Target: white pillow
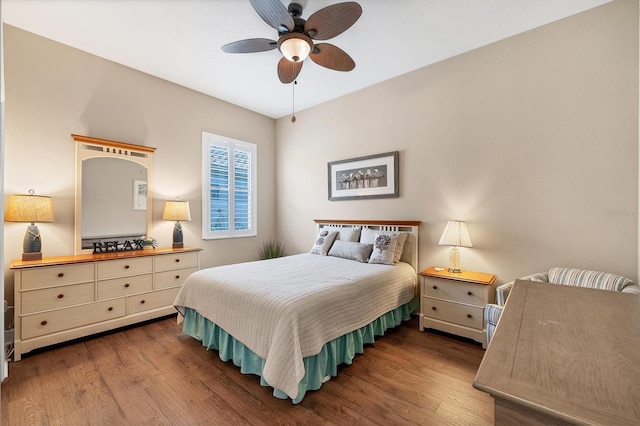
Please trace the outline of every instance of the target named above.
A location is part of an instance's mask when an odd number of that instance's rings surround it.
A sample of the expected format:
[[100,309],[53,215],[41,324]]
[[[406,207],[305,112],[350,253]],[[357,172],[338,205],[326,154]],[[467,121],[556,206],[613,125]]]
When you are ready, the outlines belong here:
[[[361,243],[374,244],[377,234],[392,235],[398,235],[398,241],[396,244],[395,252],[393,258],[395,263],[399,262],[403,252],[405,243],[408,237],[408,233],[404,232],[386,231],[377,231],[363,226],[361,233],[360,240]],[[374,249],[375,252],[375,246]]]
[[398,234],[376,233],[373,245],[373,250],[369,259],[368,263],[394,265],[395,263],[394,258],[397,246],[399,243],[400,236]]
[[337,235],[337,231],[332,231],[321,229],[318,234],[315,241],[313,246],[310,252],[312,254],[317,254],[321,255],[326,256]]
[[338,232],[336,239],[337,240],[354,242],[358,242],[360,238],[361,227],[359,226],[342,227],[333,225],[329,225],[322,228],[325,229]]
[[336,240],[329,251],[328,256],[338,257],[350,260],[355,260],[359,262],[366,263],[368,260],[373,248],[373,244],[366,244],[355,242]]

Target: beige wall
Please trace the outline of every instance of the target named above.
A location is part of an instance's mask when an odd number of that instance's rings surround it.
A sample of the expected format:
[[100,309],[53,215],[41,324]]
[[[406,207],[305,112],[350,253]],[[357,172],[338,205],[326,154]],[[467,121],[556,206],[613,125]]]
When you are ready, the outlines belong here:
[[[275,178],[275,123],[272,119],[37,36],[10,26],[5,26],[6,118],[5,149],[6,161],[4,194],[25,193],[31,188],[40,194],[53,196],[56,223],[40,224],[44,256],[70,255],[74,252],[75,141],[70,137],[71,133],[156,147],[153,163],[153,235],[163,247],[171,244],[173,223],[161,221],[164,200],[179,198],[190,201],[192,221],[183,224],[185,244],[204,248],[200,265],[204,267],[256,259],[258,242],[275,237],[275,208],[273,201]],[[206,131],[258,144],[258,172],[259,198],[258,238],[206,241],[201,240],[201,131]],[[13,280],[8,271],[9,260],[20,258],[26,224],[5,224],[5,259],[6,295],[12,300]]]
[[[621,0],[490,45],[296,114],[295,125],[286,117],[277,121],[277,220],[280,237],[290,252],[308,251],[314,237],[312,218],[421,220],[420,268],[448,264],[449,247],[436,246],[447,219],[467,220],[474,248],[461,250],[462,268],[496,273],[501,283],[555,266],[569,266],[617,272],[636,279],[638,259],[638,1]],[[396,199],[341,201],[327,201],[327,162],[392,151],[400,151],[400,197]]]

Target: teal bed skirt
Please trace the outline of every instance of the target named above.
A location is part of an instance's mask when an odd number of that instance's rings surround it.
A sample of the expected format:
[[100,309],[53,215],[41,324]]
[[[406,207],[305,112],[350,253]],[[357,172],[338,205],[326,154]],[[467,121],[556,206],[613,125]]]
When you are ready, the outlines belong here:
[[[364,345],[374,343],[376,336],[382,336],[386,330],[397,326],[404,320],[408,320],[415,304],[413,301],[384,314],[365,326],[352,332],[339,337],[325,344],[317,355],[303,358],[305,374],[298,386],[298,395],[291,401],[295,404],[301,402],[307,391],[319,389],[328,377],[336,377],[339,364],[351,364],[356,354],[363,353]],[[244,374],[254,374],[261,377],[260,384],[264,386],[270,386],[262,377],[262,373],[265,360],[256,354],[224,330],[201,315],[195,310],[188,308],[184,308],[184,315],[183,332],[200,341],[208,349],[214,349],[218,351],[219,358],[225,362],[231,360],[240,370]],[[274,388],[273,396],[283,399],[289,398],[284,392]]]

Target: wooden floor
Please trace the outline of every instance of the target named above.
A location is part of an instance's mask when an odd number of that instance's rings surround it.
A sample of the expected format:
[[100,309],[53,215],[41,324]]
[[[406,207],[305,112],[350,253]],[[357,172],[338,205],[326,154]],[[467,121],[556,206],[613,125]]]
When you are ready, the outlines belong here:
[[195,340],[183,334],[172,317],[24,356],[22,361],[9,364],[9,376],[1,385],[1,419],[3,425],[198,425],[346,424],[355,425],[480,425],[493,424],[493,398],[471,387],[484,351],[479,345],[431,332],[419,333],[416,318],[385,334],[355,359],[352,365],[341,369],[339,375],[323,385],[320,390],[307,393],[299,405],[273,397],[270,388],[261,387],[257,376],[242,374],[234,364],[221,362],[215,351],[207,351]]

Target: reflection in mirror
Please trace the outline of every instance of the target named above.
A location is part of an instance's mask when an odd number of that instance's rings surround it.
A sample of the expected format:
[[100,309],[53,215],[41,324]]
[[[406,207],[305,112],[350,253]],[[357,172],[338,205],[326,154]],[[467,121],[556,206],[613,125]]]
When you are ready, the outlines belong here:
[[117,240],[134,240],[145,236],[147,232],[146,214],[147,182],[147,172],[145,167],[132,161],[115,158],[96,157],[84,160],[82,167],[82,249],[93,249],[93,242],[101,242]]
[[76,141],[76,189],[75,212],[75,254],[93,252],[94,243],[116,243],[115,247],[124,242],[136,240],[149,235],[152,223],[151,199],[152,189],[152,155],[156,148],[77,135],[71,137]]

